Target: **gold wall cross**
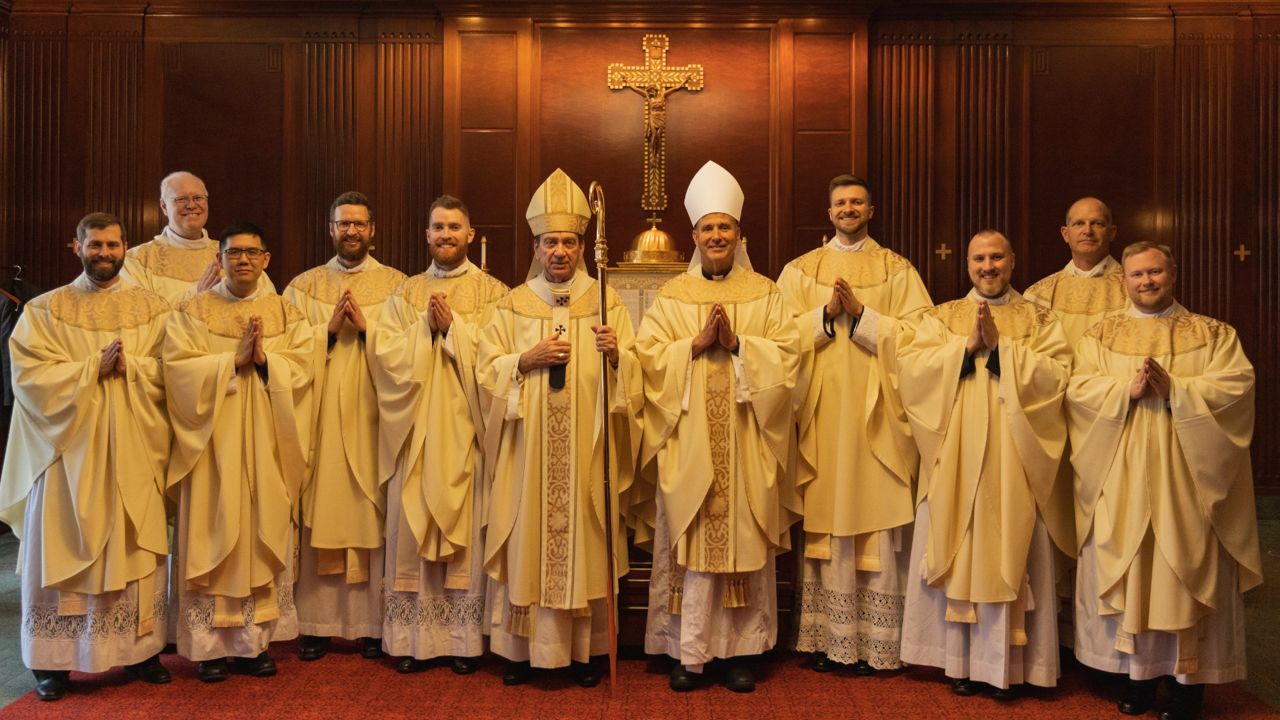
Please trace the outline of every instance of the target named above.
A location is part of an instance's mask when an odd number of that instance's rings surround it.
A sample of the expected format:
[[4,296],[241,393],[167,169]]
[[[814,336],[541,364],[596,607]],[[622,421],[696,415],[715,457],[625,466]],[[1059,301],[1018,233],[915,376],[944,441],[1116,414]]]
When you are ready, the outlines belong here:
[[644,173],[642,209],[655,212],[665,210],[667,206],[665,187],[666,146],[665,125],[666,103],[668,95],[680,90],[698,91],[704,87],[704,69],[700,64],[681,66],[668,66],[665,62],[670,39],[665,34],[645,34],[642,44],[646,58],[644,65],[634,66],[613,63],[608,66],[607,85],[612,90],[629,89],[645,98]]
[[1240,244],[1236,250],[1232,254],[1238,257],[1238,258],[1241,263],[1245,262],[1246,258],[1253,253],[1243,244]]

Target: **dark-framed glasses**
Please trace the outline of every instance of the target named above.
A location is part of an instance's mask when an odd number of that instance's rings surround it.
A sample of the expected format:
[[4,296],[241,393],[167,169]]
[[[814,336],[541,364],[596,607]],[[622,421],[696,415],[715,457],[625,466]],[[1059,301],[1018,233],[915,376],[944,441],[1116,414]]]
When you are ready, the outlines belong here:
[[331,221],[339,231],[344,233],[354,228],[357,232],[364,232],[368,230],[371,224],[369,221],[357,221],[342,220],[338,221]]
[[223,249],[222,253],[226,258],[234,260],[244,256],[252,260],[259,260],[265,255],[266,251],[259,248],[232,248]]

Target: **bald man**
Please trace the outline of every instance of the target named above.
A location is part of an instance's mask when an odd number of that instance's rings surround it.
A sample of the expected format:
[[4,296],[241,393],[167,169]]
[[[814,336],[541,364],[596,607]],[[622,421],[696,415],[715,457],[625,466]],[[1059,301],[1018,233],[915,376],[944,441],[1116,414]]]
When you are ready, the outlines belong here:
[[1016,259],[1006,236],[986,229],[971,238],[966,258],[973,289],[964,297],[927,310],[898,356],[901,398],[921,453],[920,478],[903,625],[902,658],[905,662],[943,668],[956,695],[975,695],[985,682],[999,699],[1011,699],[1024,682],[1052,688],[1059,677],[1055,558],[1045,519],[1065,437],[1062,408],[1071,354],[1060,323],[1051,312],[1027,301],[1009,285]]

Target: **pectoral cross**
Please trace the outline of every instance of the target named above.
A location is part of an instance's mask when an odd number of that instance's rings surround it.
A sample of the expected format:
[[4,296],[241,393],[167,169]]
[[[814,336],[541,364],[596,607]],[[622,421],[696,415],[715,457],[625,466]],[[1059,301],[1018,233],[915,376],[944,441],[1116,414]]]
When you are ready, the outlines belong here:
[[704,71],[702,65],[666,66],[666,58],[670,39],[664,34],[646,34],[642,43],[646,56],[645,66],[628,66],[615,62],[608,66],[607,86],[612,90],[630,89],[645,98],[644,173],[642,208],[649,211],[661,211],[667,208],[665,189],[665,118],[667,96],[679,90],[699,91],[703,88]]

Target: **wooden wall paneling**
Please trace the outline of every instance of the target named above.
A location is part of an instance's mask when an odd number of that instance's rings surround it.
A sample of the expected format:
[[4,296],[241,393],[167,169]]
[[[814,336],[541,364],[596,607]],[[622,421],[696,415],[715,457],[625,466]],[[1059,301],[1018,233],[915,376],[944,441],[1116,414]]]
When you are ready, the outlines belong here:
[[[443,73],[443,192],[458,195],[469,207],[475,232],[488,238],[488,265],[493,276],[513,285],[523,282],[532,249],[524,214],[529,194],[542,178],[533,179],[531,171],[532,69],[533,46],[531,22],[527,19],[444,18]],[[470,255],[478,264],[479,248]]]
[[14,150],[12,138],[11,87],[11,48],[9,36],[9,13],[7,9],[0,10],[0,150],[0,231],[0,264],[12,264],[10,247],[12,234],[10,225],[12,204],[11,167]]
[[[153,194],[145,191],[141,131],[143,63],[142,18],[140,13],[127,15],[71,15],[69,21],[71,44],[68,62],[68,77],[74,79],[69,88],[68,114],[79,121],[83,153],[70,152],[64,144],[64,158],[82,158],[84,162],[76,162],[79,193],[67,193],[69,216],[94,211],[108,211],[120,217],[133,244],[150,238],[143,221],[145,198]],[[78,209],[74,199],[80,200]]]
[[359,141],[357,118],[359,107],[357,85],[357,37],[354,31],[309,32],[304,35],[305,75],[303,102],[307,119],[302,128],[301,146],[304,158],[303,194],[305,201],[299,252],[286,258],[279,279],[286,281],[305,269],[327,262],[334,252],[329,237],[329,208],[334,198],[344,191],[358,188],[357,145]]
[[[797,222],[814,222],[800,213],[797,195],[798,189],[809,184],[812,175],[822,174],[820,167],[811,167],[810,156],[822,157],[821,150],[801,154],[806,156],[798,160],[796,155],[798,143],[808,146],[822,145],[825,138],[820,135],[807,144],[796,124],[814,124],[801,106],[814,93],[806,91],[805,80],[817,75],[826,75],[830,69],[821,62],[803,55],[805,39],[799,38],[801,48],[796,48],[795,20],[782,19],[774,24],[772,31],[770,140],[769,145],[770,207],[767,243],[769,255],[777,260],[777,273],[789,261],[813,247],[806,247],[802,238],[811,233],[797,226]],[[835,85],[836,92],[847,92],[847,76],[846,83]],[[801,63],[814,74],[805,77]]]
[[[1244,306],[1257,318],[1258,338],[1254,346],[1247,349],[1258,371],[1256,407],[1263,409],[1280,407],[1280,18],[1258,22],[1259,30],[1254,39],[1254,80],[1251,91],[1256,93],[1256,113],[1254,121],[1256,180],[1250,201],[1254,204],[1255,219],[1251,256],[1246,259],[1257,268],[1257,290],[1252,302]],[[1263,422],[1258,424],[1253,445],[1254,471],[1257,484],[1272,490],[1280,489],[1280,442],[1275,441],[1276,431],[1274,422]],[[1268,417],[1265,412],[1260,414],[1260,419]]]
[[791,243],[783,263],[816,247],[823,236],[832,232],[827,212],[829,205],[827,185],[831,178],[842,173],[866,174],[868,162],[866,128],[868,60],[865,23],[808,20],[797,22],[793,40],[795,62],[792,70],[794,90],[794,114],[793,160],[787,178],[791,193],[792,220],[783,226],[788,231],[783,234]]
[[12,191],[8,199],[11,209],[10,242],[4,264],[21,264],[24,268],[24,277],[35,287],[50,289],[73,278],[80,265],[67,248],[75,228],[67,226],[63,211],[62,164],[63,121],[67,39],[65,15],[25,15],[11,17],[11,92],[8,105],[13,108],[9,156]]
[[[957,164],[954,188],[959,201],[955,229],[958,255],[962,255],[970,237],[980,229],[995,229],[1011,236],[1011,184],[1013,173],[1011,113],[1015,97],[1011,74],[1011,37],[1005,33],[972,32],[961,34],[957,40]],[[968,286],[966,263],[957,262],[958,286],[962,291]],[[1016,250],[1025,255],[1025,247],[1019,247],[1019,238],[1011,237]]]
[[377,242],[379,259],[411,275],[423,270],[431,263],[424,236],[428,221],[430,204],[439,193],[437,103],[434,94],[439,86],[433,81],[438,71],[439,36],[433,23],[429,26],[415,23],[411,28],[379,30],[376,41],[375,162],[376,179],[372,189],[379,209]]
[[[935,160],[940,153],[936,136],[939,110],[937,89],[938,51],[935,34],[928,29],[912,32],[902,28],[883,28],[877,36],[871,62],[871,145],[870,180],[875,210],[871,233],[883,244],[908,258],[917,268],[937,300],[941,276],[950,280],[954,274],[949,270],[956,262],[955,241],[946,237],[935,237]],[[944,258],[933,251],[944,243],[951,252]]]
[[1183,271],[1179,276],[1180,300],[1193,311],[1223,319],[1230,318],[1231,268],[1231,196],[1233,65],[1233,25],[1229,18],[1179,18],[1175,21],[1176,37],[1175,49],[1173,167],[1175,190],[1173,201],[1174,243]]

